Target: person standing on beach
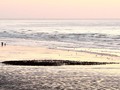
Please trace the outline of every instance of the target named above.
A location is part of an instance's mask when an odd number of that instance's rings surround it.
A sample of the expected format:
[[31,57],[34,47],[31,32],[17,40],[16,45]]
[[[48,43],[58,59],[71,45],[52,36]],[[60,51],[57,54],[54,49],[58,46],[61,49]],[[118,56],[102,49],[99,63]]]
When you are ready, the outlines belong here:
[[1,44],[2,48],[4,44],[2,41]]
[[6,43],[4,43],[4,46],[6,46]]

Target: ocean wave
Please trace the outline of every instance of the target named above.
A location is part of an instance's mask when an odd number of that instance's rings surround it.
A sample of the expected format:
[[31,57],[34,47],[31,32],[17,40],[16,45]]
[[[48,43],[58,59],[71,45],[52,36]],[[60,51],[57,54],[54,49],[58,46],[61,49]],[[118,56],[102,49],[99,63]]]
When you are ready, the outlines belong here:
[[[57,33],[59,32],[55,33],[51,33],[39,32],[35,33],[37,32],[33,33],[28,33],[24,31],[19,32],[15,31],[10,32],[6,31],[2,31],[1,33],[0,31],[0,37],[4,37],[15,38],[23,38],[27,39],[28,38],[33,39],[52,40],[54,41],[59,40],[57,41],[61,40],[60,41],[64,40],[62,41],[68,40],[66,41],[70,40],[81,41],[84,39],[85,40],[91,40],[89,39],[93,40],[97,39],[95,40],[99,39],[100,41],[100,39],[104,41],[104,40],[108,40],[112,39],[110,40],[114,39],[112,40],[117,39],[115,40],[120,39],[120,35],[111,35],[107,34],[93,33],[76,33],[78,34],[74,33],[68,33],[62,34],[64,33]],[[27,30],[30,31],[32,30]]]
[[[50,42],[54,42],[51,46],[54,44],[54,45],[59,46],[68,47],[79,47],[102,48],[113,48],[120,49],[120,32],[119,34],[120,28],[120,20],[11,20],[1,20],[0,23],[0,39],[2,38],[6,38],[5,42],[6,41],[9,39],[18,39],[18,42],[20,42],[19,39],[32,40],[35,42],[38,41],[44,41],[50,44]],[[56,43],[60,43],[58,44],[56,45]],[[71,45],[75,44],[74,45],[74,46]],[[68,44],[65,44],[66,43]]]
[[21,31],[21,32],[14,31],[14,32],[3,31],[1,32],[0,33],[0,37],[5,38],[12,38],[25,39],[42,41],[46,41],[50,42],[48,41],[60,42],[73,43],[77,45],[75,46],[84,46],[84,45],[88,47],[89,46],[100,47],[104,48],[103,47],[109,48],[114,47],[119,47],[120,43],[120,35],[111,35],[107,34],[93,33],[68,33],[65,34],[61,33],[49,33],[41,32],[29,33]]

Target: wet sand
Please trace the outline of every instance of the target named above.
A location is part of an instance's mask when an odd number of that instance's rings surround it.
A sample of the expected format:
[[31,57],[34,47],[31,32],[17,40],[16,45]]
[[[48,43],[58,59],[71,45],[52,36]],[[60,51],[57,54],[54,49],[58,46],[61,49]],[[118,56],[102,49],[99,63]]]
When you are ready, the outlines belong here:
[[[112,66],[107,65],[109,66],[104,65],[98,66],[18,66],[0,65],[0,90],[119,90],[120,88],[119,84],[120,82],[120,68]],[[120,67],[120,65],[118,66]]]

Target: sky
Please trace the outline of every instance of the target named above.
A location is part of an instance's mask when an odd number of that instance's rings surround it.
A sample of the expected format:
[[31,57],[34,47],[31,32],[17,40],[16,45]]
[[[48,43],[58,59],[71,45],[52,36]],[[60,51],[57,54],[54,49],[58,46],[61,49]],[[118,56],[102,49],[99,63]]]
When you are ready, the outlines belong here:
[[120,0],[0,0],[0,18],[39,18],[43,19],[48,18],[63,18],[61,19],[69,18],[73,19],[77,18],[82,19],[88,19],[93,18],[97,19],[108,18],[120,18]]

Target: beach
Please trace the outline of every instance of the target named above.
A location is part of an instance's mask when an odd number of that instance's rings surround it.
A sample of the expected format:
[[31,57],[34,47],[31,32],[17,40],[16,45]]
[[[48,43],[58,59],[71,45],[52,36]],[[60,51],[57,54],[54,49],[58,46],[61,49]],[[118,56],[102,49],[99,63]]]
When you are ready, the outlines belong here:
[[108,62],[112,61],[115,62],[119,62],[120,60],[120,56],[119,52],[116,52],[116,54],[114,50],[114,54],[112,50],[108,52],[106,49],[106,53],[104,49],[92,49],[82,48],[78,48],[80,49],[76,51],[70,50],[53,49],[48,48],[44,47],[30,46],[6,46],[4,47],[0,47],[0,59],[1,59],[0,61],[9,60],[70,60],[87,61],[91,61],[104,62]]
[[120,0],[0,0],[0,90],[120,90]]
[[[1,63],[0,66],[0,89],[3,90],[52,90],[79,90],[77,89],[84,90],[94,90],[98,89],[103,90],[109,89],[110,90],[119,90],[120,88],[119,86],[120,76],[119,77],[120,71],[119,73],[120,65],[118,64],[96,65],[83,65],[55,66],[22,66],[6,65]],[[79,61],[88,61],[95,62],[93,61],[102,62],[119,62],[120,58],[120,57],[117,53],[117,55],[109,53],[102,53],[100,52],[101,50],[92,49],[87,51],[86,49],[81,49],[81,52],[70,51],[66,50],[55,49],[51,49],[43,47],[23,46],[7,46],[3,47],[0,47],[0,54],[1,52],[0,58],[1,58],[0,62],[4,61],[17,60],[69,60],[74,61],[72,60]]]
[[[0,20],[0,42],[2,42],[0,48],[0,90],[120,90],[120,60],[120,32],[119,34],[120,26],[120,20]],[[35,63],[42,62],[41,60],[47,61],[47,64],[49,63],[49,65],[33,65]],[[67,63],[50,65],[51,60],[54,63],[60,60],[63,62],[69,62]],[[6,61],[12,61],[15,63],[14,65],[10,64],[2,63]],[[22,65],[17,61],[22,61],[22,63],[27,65]],[[88,63],[88,64],[83,65],[82,61],[83,62]],[[28,64],[29,61],[33,64]],[[105,64],[99,64],[103,62]]]

